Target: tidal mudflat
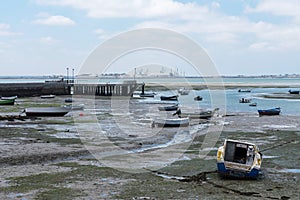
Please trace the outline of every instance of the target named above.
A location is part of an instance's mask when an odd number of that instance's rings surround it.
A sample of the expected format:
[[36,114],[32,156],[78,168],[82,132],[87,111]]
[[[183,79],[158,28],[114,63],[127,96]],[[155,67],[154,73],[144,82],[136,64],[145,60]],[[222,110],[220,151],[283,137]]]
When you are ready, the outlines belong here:
[[[0,199],[238,199],[299,199],[299,166],[300,156],[298,152],[300,148],[299,140],[300,134],[300,117],[286,115],[260,117],[255,113],[235,113],[225,116],[219,115],[201,124],[194,123],[193,126],[200,131],[193,132],[192,137],[185,137],[186,129],[162,129],[158,133],[148,137],[132,130],[129,135],[127,131],[121,132],[114,122],[123,117],[124,113],[111,112],[111,102],[107,99],[96,99],[96,108],[89,112],[81,111],[74,111],[63,117],[51,118],[47,117],[19,120],[0,120],[0,141]],[[136,163],[136,165],[143,165],[143,173],[136,173],[107,166],[105,162],[94,157],[87,149],[87,144],[97,149],[90,141],[83,138],[84,134],[78,132],[77,123],[83,124],[88,131],[96,132],[101,130],[89,129],[94,122],[88,115],[95,116],[102,130],[109,132],[108,140],[125,151],[122,154],[111,152],[107,159],[124,161],[128,156],[125,152],[140,154],[153,151],[174,145],[171,151],[165,151],[166,157],[178,153],[182,155],[175,160],[163,164],[158,168],[147,167],[147,159],[142,163]],[[262,167],[264,174],[259,180],[233,180],[221,179],[216,172],[216,150],[223,142],[225,138],[244,140],[255,143],[262,149],[263,159]],[[147,129],[151,126],[151,118],[156,117],[157,105],[144,105],[131,102],[129,107],[130,111],[126,115],[135,125]],[[19,99],[16,106],[1,108],[1,115],[12,115],[19,114],[21,110],[28,106],[52,105],[56,106],[61,104],[66,97],[58,97],[46,102],[34,97],[34,98]],[[215,144],[209,149],[209,153],[200,159],[199,154],[206,134],[202,132],[212,124],[217,124],[221,122],[224,125],[222,131]],[[110,147],[106,141],[99,141],[102,150]],[[89,100],[82,98],[80,103],[89,104]],[[127,124],[121,127],[129,131],[131,126]]]

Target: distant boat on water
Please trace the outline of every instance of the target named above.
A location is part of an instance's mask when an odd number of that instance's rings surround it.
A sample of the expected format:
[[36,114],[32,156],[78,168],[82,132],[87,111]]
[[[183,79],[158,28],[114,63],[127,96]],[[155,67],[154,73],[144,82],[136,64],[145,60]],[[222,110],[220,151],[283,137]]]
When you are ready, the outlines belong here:
[[70,108],[58,107],[33,107],[31,108],[26,108],[24,111],[26,115],[26,116],[43,117],[58,117],[66,115],[70,110]]
[[251,90],[250,89],[246,89],[242,90],[244,89],[239,89],[238,92],[251,92]]
[[299,94],[300,92],[299,90],[289,90],[288,92],[291,94]]
[[203,98],[201,96],[197,96],[193,98],[195,99],[193,100],[198,101],[202,101]]
[[278,106],[278,108],[267,109],[263,110],[258,110],[258,112],[260,116],[265,115],[279,115],[281,111],[281,110]]
[[160,99],[166,101],[177,101],[178,99],[178,95],[174,95],[172,96],[161,96]]
[[239,103],[250,103],[252,101],[249,99],[245,98],[241,98],[239,101]]
[[251,103],[250,102],[249,106],[256,107],[257,105],[257,103],[255,102]]
[[180,88],[178,91],[179,94],[184,95],[188,95],[190,91],[190,90],[184,88]]

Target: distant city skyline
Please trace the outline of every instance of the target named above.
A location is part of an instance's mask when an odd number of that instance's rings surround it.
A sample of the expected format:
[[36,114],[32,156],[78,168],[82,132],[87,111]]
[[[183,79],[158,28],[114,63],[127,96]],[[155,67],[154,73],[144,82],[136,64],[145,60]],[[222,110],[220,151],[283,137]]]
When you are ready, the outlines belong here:
[[[171,30],[185,35],[196,42],[206,51],[213,61],[220,75],[239,75],[300,74],[300,1],[294,0],[217,0],[213,1],[203,0],[130,0],[121,2],[116,0],[107,1],[99,0],[29,0],[21,1],[13,0],[2,3],[0,15],[0,59],[1,75],[5,76],[38,75],[65,75],[68,67],[70,75],[73,68],[77,74],[88,55],[99,45],[114,36],[124,32],[140,28],[158,28]],[[157,64],[167,64],[188,76],[196,74],[190,65],[181,60],[168,55],[164,53],[160,54],[154,53],[149,55],[146,52],[129,56],[119,61],[106,72],[129,73],[135,66],[136,58],[142,57],[147,59],[147,64],[151,62]]]

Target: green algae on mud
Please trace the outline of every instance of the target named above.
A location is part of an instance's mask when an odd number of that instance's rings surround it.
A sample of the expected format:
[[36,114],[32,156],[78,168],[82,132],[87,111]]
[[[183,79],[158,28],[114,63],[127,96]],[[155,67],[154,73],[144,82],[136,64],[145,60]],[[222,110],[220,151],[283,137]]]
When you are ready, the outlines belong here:
[[0,138],[25,138],[32,139],[32,142],[37,141],[35,142],[39,142],[52,143],[50,142],[57,143],[63,145],[78,144],[82,144],[80,138],[57,138],[50,135],[52,135],[58,132],[57,130],[51,129],[40,131],[34,128],[21,128],[9,127],[5,128],[5,127],[0,129]]

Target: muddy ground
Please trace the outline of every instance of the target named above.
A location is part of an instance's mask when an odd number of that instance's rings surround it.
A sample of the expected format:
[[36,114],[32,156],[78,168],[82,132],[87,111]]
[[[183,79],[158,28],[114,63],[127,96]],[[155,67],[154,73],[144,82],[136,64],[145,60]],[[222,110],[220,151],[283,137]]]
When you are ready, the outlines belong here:
[[[85,111],[75,111],[64,117],[52,118],[40,118],[17,120],[0,120],[0,199],[147,199],[300,199],[299,182],[300,146],[299,142],[300,134],[300,118],[291,116],[281,116],[260,117],[256,114],[238,114],[232,113],[227,116],[218,116],[198,127],[197,122],[192,122],[198,131],[192,133],[185,129],[163,129],[152,135],[147,137],[133,129],[129,135],[126,131],[120,133],[112,121],[118,121],[118,114],[109,112],[109,100],[96,100],[100,110],[94,110],[93,113]],[[256,143],[262,151],[263,155],[262,169],[264,175],[258,180],[229,180],[221,179],[216,172],[216,155],[217,147],[221,146],[225,138],[238,139]],[[46,102],[36,98],[19,99],[16,106],[1,108],[1,116],[10,115],[18,115],[20,110],[28,106],[36,105],[59,106],[65,97],[59,97]],[[216,124],[223,124],[222,131],[209,149],[204,149],[209,153],[204,157],[199,158],[199,152],[202,148],[203,142],[210,132],[205,132],[206,128]],[[146,131],[150,126],[150,119],[154,114],[145,115],[144,107],[138,105],[133,109],[137,111],[135,125]],[[101,129],[110,133],[104,138],[85,139],[90,136],[90,132],[97,132]],[[95,114],[101,128],[94,130],[94,118],[88,117]],[[87,106],[89,101],[83,99],[80,103],[84,102]],[[77,128],[78,124],[83,125],[83,129]],[[130,129],[130,123],[123,127]],[[187,139],[186,132],[191,137]],[[158,151],[165,148],[167,151]],[[82,134],[82,129],[87,132]],[[99,158],[97,153],[102,154]],[[134,116],[130,114],[128,118]]]

